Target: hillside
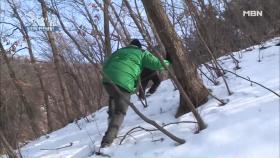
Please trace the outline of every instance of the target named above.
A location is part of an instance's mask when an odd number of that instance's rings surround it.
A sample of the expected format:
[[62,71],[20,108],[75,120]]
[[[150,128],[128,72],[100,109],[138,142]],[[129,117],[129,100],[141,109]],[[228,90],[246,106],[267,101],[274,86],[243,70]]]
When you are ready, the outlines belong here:
[[[212,98],[205,104],[198,109],[208,126],[208,128],[195,135],[196,125],[192,123],[184,123],[172,124],[164,127],[169,131],[181,138],[185,139],[186,143],[178,146],[174,142],[158,131],[149,132],[137,129],[122,141],[122,145],[119,144],[125,134],[134,127],[140,126],[149,129],[154,129],[142,120],[130,109],[127,114],[124,122],[119,133],[120,137],[115,140],[112,146],[101,150],[113,158],[131,158],[135,157],[148,158],[180,158],[184,157],[191,158],[279,158],[279,97],[258,85],[239,78],[232,74],[228,73],[226,75],[229,86],[233,94],[229,96],[222,79],[219,80],[221,84],[215,86],[204,78],[204,82],[207,87],[212,90],[214,95],[229,102],[224,106],[219,106],[218,102]],[[107,125],[107,106],[91,115],[74,123],[69,124],[65,127],[46,136],[43,136],[21,148],[21,151],[24,158],[72,158],[101,157],[93,154],[97,150]],[[261,62],[258,61],[259,50],[257,46],[253,46],[251,51],[241,51],[242,57],[238,59],[238,52],[233,53],[240,62],[241,69],[234,70],[234,62],[227,55],[218,59],[224,69],[236,72],[239,75],[261,84],[279,94],[279,61],[280,47],[275,45],[280,42],[280,38],[276,38],[265,43],[266,49],[261,49]],[[174,88],[170,80],[162,82],[157,92],[148,98],[148,108],[144,108],[135,95],[132,96],[131,101],[147,116],[160,124],[164,124],[185,121],[194,121],[192,114],[188,113],[177,119],[173,118],[179,102],[179,96],[178,91],[173,91]]]

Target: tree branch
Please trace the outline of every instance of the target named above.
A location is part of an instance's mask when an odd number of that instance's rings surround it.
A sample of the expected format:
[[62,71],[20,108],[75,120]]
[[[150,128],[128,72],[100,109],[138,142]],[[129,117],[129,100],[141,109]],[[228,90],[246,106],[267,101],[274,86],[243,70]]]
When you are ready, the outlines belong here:
[[[155,128],[151,129],[148,129],[140,126],[136,126],[138,127],[135,127],[131,129],[127,132],[126,133],[124,136],[120,136],[118,137],[123,137],[120,142],[119,145],[121,145],[123,141],[124,141],[127,136],[131,136],[132,133],[135,133],[143,130],[151,133],[152,134],[151,132],[159,130],[160,129]],[[163,128],[170,125],[184,123],[198,123],[194,121],[180,121],[178,122],[174,122],[168,123],[163,125],[162,128]],[[141,130],[136,130],[136,129],[140,129]]]
[[[248,79],[242,76],[238,75],[238,74],[228,70],[222,69],[225,71],[235,75],[236,76],[243,79],[256,84],[267,90],[271,92],[277,96],[280,97],[280,95],[272,90],[259,83],[255,81],[253,81],[250,79]],[[210,66],[209,67],[213,69],[217,69],[219,68],[215,68]]]

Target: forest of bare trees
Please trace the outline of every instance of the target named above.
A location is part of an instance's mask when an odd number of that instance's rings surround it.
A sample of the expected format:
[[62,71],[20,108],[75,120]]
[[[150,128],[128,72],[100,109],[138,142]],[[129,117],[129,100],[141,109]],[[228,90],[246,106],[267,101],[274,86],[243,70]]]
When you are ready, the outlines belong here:
[[[195,108],[206,102],[211,94],[203,84],[200,76],[204,72],[198,71],[201,64],[208,68],[211,76],[207,76],[214,84],[218,84],[216,79],[225,73],[216,59],[224,54],[242,49],[255,44],[261,44],[264,40],[280,35],[280,14],[279,9],[280,1],[276,0],[179,0],[126,0],[120,1],[106,0],[102,1],[98,0],[1,0],[0,5],[0,153],[6,153],[12,157],[16,157],[13,151],[29,141],[62,127],[69,123],[82,118],[107,105],[107,95],[102,86],[102,75],[100,71],[103,62],[117,49],[127,45],[132,38],[139,38],[146,48],[163,60],[168,51],[172,61],[172,66],[166,69],[167,76],[173,80],[180,93],[180,103],[176,117],[191,111],[197,120],[199,129],[205,129],[206,125]],[[242,10],[259,10],[263,12],[263,17],[247,17],[242,14]],[[238,59],[229,53],[235,62],[238,70]],[[228,94],[231,94],[230,87],[227,87]],[[222,79],[226,84],[226,78]]]

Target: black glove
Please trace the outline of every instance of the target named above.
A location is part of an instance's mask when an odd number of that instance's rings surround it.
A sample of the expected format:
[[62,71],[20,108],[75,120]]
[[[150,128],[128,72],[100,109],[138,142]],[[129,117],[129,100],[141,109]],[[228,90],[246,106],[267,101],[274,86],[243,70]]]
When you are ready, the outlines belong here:
[[172,62],[171,57],[169,52],[166,52],[166,60],[168,60],[171,64]]

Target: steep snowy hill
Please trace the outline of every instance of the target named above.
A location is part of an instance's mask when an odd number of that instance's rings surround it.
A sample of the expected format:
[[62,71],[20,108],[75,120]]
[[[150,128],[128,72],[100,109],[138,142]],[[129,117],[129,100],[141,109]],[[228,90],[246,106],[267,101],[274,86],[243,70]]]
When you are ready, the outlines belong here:
[[[143,121],[130,109],[127,114],[124,122],[119,133],[119,138],[116,139],[111,147],[102,149],[102,152],[107,154],[114,158],[154,158],[158,157],[163,158],[270,158],[279,158],[279,97],[258,85],[239,78],[232,74],[226,73],[227,79],[232,95],[228,95],[222,79],[220,77],[220,85],[215,86],[204,78],[205,85],[212,90],[214,95],[221,99],[230,101],[224,106],[219,106],[218,102],[212,98],[205,104],[198,109],[206,123],[208,124],[208,128],[197,134],[193,134],[197,127],[194,123],[186,123],[172,124],[164,127],[169,131],[181,138],[185,139],[186,143],[182,145],[178,145],[163,134],[158,131],[149,132],[137,129],[129,135],[123,140],[123,136],[132,128],[139,126],[149,129],[154,128]],[[40,138],[22,147],[21,151],[24,158],[89,158],[101,157],[92,153],[97,150],[107,126],[107,106],[87,117],[89,121],[82,119],[48,135]],[[279,61],[280,47],[275,44],[280,41],[280,37],[266,42],[267,48],[261,50],[261,62],[258,61],[259,51],[257,45],[250,51],[241,51],[243,57],[238,59],[238,53],[233,53],[240,62],[241,69],[233,70],[235,65],[232,59],[227,56],[219,58],[219,61],[226,70],[234,71],[240,75],[262,84],[272,90],[279,94]],[[160,124],[184,121],[194,121],[193,115],[189,113],[177,119],[173,118],[178,105],[179,99],[178,91],[173,91],[173,86],[170,80],[163,82],[156,93],[148,98],[149,108],[144,108],[134,94],[130,100],[147,116]],[[118,144],[122,141],[121,145]]]

